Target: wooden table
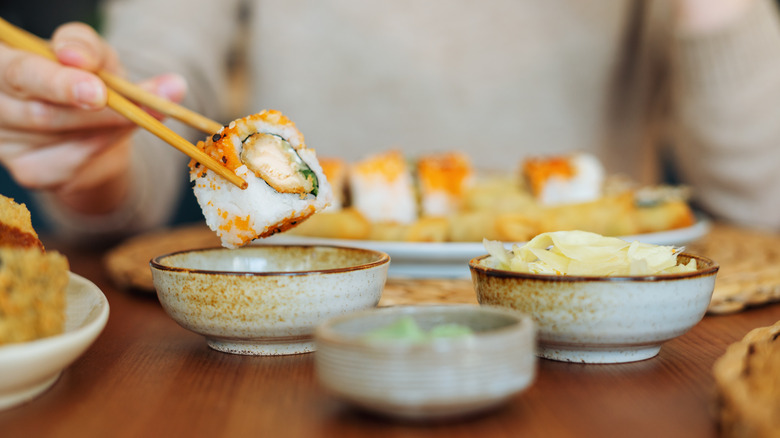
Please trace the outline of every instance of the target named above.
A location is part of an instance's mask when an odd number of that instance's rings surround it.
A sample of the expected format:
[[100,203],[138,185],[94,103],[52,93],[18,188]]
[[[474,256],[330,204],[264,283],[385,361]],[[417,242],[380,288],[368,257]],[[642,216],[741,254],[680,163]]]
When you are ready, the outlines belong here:
[[[56,246],[69,257],[72,271],[93,281],[106,295],[112,309],[107,327],[91,348],[68,369],[51,389],[29,403],[0,412],[0,437],[39,437],[254,436],[265,437],[290,436],[390,436],[491,437],[495,436],[556,437],[709,437],[717,435],[715,390],[711,367],[729,344],[740,339],[752,328],[770,325],[780,319],[780,305],[769,305],[729,315],[708,316],[687,334],[664,345],[658,357],[637,363],[613,365],[581,365],[539,360],[537,379],[529,389],[498,410],[469,419],[426,425],[396,422],[358,412],[331,397],[318,385],[313,365],[314,354],[274,357],[233,356],[208,349],[203,338],[178,326],[164,312],[153,294],[117,290],[102,265],[102,252],[79,251]],[[390,280],[388,288],[399,286]]]

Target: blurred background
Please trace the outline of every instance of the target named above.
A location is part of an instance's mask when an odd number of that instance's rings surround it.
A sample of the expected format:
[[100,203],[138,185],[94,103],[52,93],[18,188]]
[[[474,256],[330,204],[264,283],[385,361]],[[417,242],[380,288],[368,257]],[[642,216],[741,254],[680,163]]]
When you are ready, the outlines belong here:
[[[99,0],[1,0],[0,5],[0,16],[12,23],[44,38],[49,38],[53,32],[60,24],[71,21],[82,21],[101,31],[101,22],[98,10]],[[25,203],[31,211],[34,227],[44,234],[48,228],[44,220],[45,215],[39,212],[30,194],[16,185],[6,170],[0,165],[0,193],[13,198],[17,201]],[[185,184],[176,215],[173,219],[173,223],[181,223],[202,221],[203,217],[201,211],[189,186]],[[666,163],[664,176],[667,182],[672,183],[678,182],[673,167]],[[235,71],[241,74],[241,59],[237,56]],[[181,178],[188,178],[188,170],[185,166],[181,168]],[[234,94],[237,107],[241,105],[242,95]],[[247,78],[239,77],[235,84],[241,84]],[[780,0],[775,3],[780,4]]]

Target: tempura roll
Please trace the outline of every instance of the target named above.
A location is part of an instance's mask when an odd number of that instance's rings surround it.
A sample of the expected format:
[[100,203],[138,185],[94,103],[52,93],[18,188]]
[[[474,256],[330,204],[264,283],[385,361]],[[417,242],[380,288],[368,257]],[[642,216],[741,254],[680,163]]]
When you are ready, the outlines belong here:
[[327,207],[332,202],[333,194],[314,151],[306,147],[303,136],[293,122],[276,110],[266,110],[234,121],[204,141],[199,142],[197,146],[246,181],[249,185],[244,191],[193,160],[190,164],[190,176],[193,190],[202,210],[208,226],[217,233],[225,247],[234,248],[288,229]]

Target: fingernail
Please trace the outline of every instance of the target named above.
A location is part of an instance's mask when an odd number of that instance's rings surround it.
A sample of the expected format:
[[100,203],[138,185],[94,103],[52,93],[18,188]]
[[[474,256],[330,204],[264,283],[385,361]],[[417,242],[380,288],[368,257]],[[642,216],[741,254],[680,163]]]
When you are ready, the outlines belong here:
[[169,75],[157,85],[157,94],[158,94],[170,100],[180,100],[187,91],[187,83],[185,79],[178,75]]
[[77,105],[82,108],[87,109],[93,109],[102,107],[105,103],[106,97],[104,88],[92,81],[83,81],[76,83],[73,89],[74,97]]
[[53,48],[59,60],[65,64],[81,67],[89,67],[95,63],[91,52],[80,45],[72,43],[67,43],[63,44],[59,44]]

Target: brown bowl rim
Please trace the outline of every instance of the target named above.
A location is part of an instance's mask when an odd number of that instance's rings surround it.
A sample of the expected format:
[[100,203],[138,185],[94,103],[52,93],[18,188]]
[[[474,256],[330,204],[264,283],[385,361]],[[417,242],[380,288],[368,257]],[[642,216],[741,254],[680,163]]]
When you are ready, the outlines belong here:
[[700,277],[713,275],[717,273],[719,269],[719,264],[707,257],[686,252],[682,252],[680,255],[695,259],[703,262],[710,266],[690,272],[648,275],[640,276],[585,276],[563,275],[539,274],[521,272],[491,268],[478,263],[491,255],[487,254],[472,258],[469,262],[469,266],[472,273],[481,273],[488,276],[506,278],[512,278],[531,279],[539,281],[558,282],[581,282],[585,281],[596,282],[649,282],[664,281]]
[[[222,247],[207,247],[175,251],[153,257],[149,263],[151,268],[163,271],[192,273],[214,275],[263,276],[297,276],[319,274],[329,274],[365,270],[391,263],[390,255],[381,251],[363,248],[335,245],[277,244],[252,245],[233,249]],[[377,256],[377,260],[352,266],[338,268],[292,271],[266,271],[262,272],[252,271],[232,271],[186,268],[166,265],[162,263],[162,259],[185,253],[220,251],[240,251],[260,248],[329,248],[367,253]]]

